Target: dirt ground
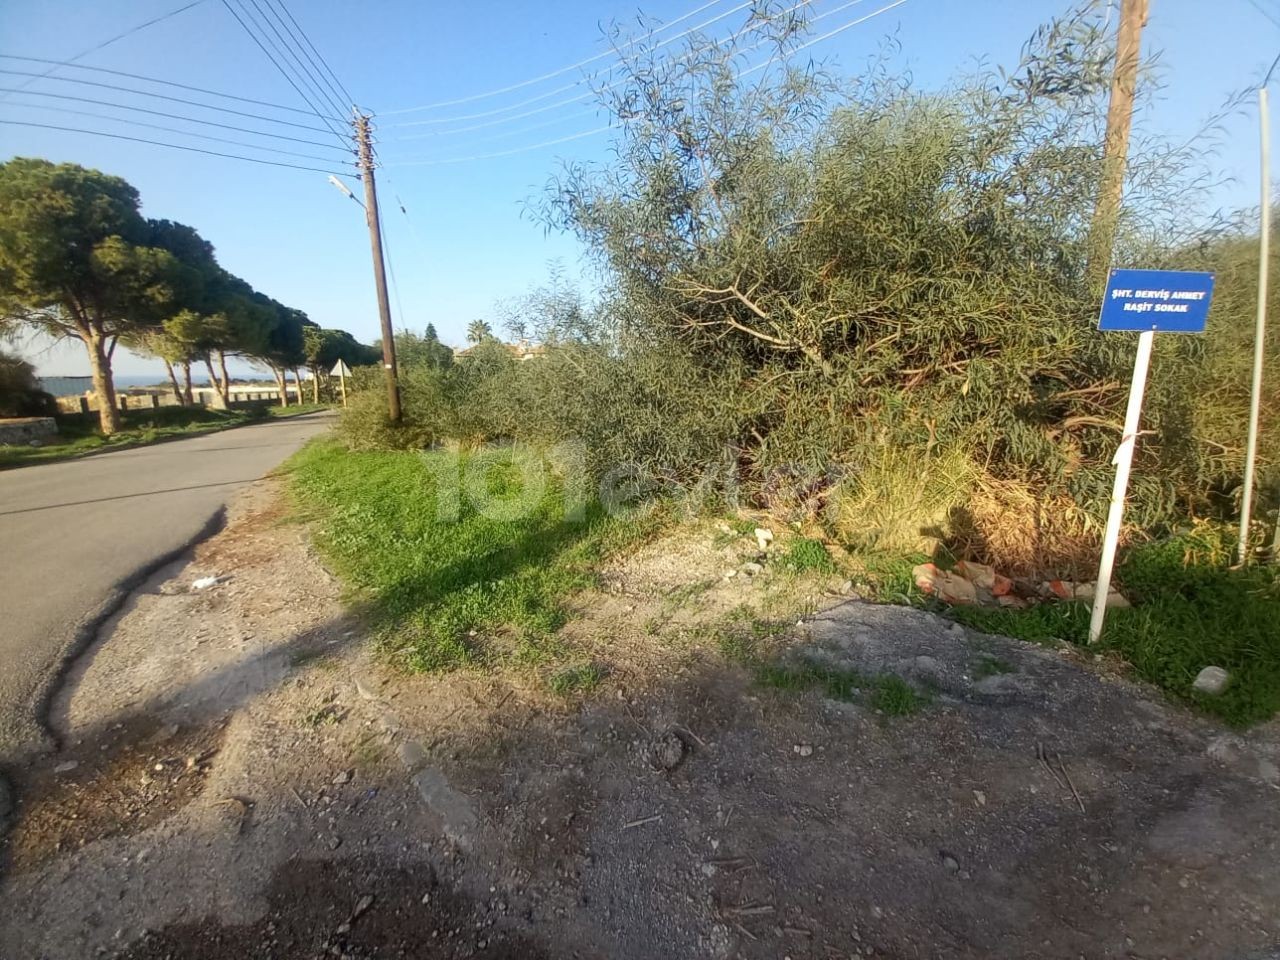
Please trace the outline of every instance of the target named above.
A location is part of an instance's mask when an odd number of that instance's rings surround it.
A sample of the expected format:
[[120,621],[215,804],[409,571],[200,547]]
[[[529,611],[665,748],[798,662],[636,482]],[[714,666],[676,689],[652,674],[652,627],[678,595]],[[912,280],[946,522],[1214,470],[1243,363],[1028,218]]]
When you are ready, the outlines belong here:
[[[1280,958],[1280,725],[1236,735],[1192,716],[1127,681],[1114,666],[974,633],[922,612],[850,600],[847,584],[784,576],[768,555],[756,575],[723,576],[756,556],[751,540],[708,524],[650,545],[606,569],[600,588],[580,598],[562,642],[605,673],[598,687],[566,696],[550,692],[547,666],[409,677],[377,657],[339,585],[310,550],[305,529],[288,521],[274,480],[246,493],[223,532],[144,584],[69,674],[50,716],[62,748],[27,771],[17,825],[4,841],[0,958],[81,958],[786,958]],[[868,701],[763,686],[724,655],[724,633],[760,621],[786,661],[902,678],[928,699],[919,712],[891,717]],[[211,575],[226,578],[200,591],[193,582]]]

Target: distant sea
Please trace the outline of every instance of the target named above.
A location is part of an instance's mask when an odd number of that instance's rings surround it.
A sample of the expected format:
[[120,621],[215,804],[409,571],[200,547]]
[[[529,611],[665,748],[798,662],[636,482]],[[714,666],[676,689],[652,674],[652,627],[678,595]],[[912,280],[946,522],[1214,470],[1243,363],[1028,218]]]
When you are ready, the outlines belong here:
[[[65,396],[79,396],[92,389],[92,379],[88,376],[80,377],[39,377],[42,390],[56,397]],[[130,376],[126,375],[118,375],[113,378],[117,389],[126,389],[130,387],[165,385],[164,375],[158,378],[153,375]]]

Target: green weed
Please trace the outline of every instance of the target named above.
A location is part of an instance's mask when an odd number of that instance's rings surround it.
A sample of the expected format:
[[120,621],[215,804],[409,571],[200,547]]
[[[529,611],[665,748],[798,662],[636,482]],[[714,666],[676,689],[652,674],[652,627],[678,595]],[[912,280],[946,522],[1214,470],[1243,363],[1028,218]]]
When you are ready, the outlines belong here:
[[811,571],[823,573],[833,573],[835,566],[822,541],[814,539],[799,538],[792,541],[778,563],[784,569],[795,574],[799,574]]
[[553,674],[548,681],[552,692],[565,697],[590,693],[601,683],[605,676],[605,670],[594,662],[568,666]]
[[886,716],[898,717],[911,715],[920,711],[929,701],[931,697],[916,690],[900,677],[892,674],[887,674],[876,678],[869,702],[872,707]]

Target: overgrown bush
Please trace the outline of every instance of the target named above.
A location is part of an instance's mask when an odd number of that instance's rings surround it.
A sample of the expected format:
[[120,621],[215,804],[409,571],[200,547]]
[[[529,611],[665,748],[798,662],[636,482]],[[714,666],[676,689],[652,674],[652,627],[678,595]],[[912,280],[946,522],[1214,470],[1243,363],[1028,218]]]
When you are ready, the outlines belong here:
[[49,415],[53,407],[50,395],[41,390],[32,365],[16,356],[0,351],[0,417],[17,417]]
[[[1096,331],[1100,291],[1091,287],[1088,268],[1112,50],[1098,4],[1089,4],[1036,33],[1015,69],[967,76],[942,91],[921,92],[878,60],[860,78],[838,83],[813,68],[784,68],[781,55],[803,39],[804,23],[767,3],[754,11],[752,28],[725,41],[694,37],[679,57],[642,40],[630,46],[601,98],[618,125],[614,162],[600,167],[569,166],[551,182],[541,214],[546,224],[572,231],[597,258],[604,286],[593,306],[557,282],[512,310],[519,331],[547,345],[545,357],[521,362],[491,341],[446,371],[406,371],[406,426],[393,432],[376,423],[373,400],[363,397],[343,428],[355,442],[395,446],[508,438],[543,445],[579,441],[592,478],[630,464],[656,483],[687,484],[730,462],[745,494],[759,505],[830,509],[829,529],[848,540],[914,550],[922,536],[1020,572],[1070,568],[1093,556],[1109,495],[1136,337]],[[1255,261],[1247,232],[1196,208],[1207,176],[1202,153],[1138,134],[1133,144],[1116,263],[1218,270],[1209,336],[1159,339],[1128,514],[1134,530],[1156,530],[1188,514],[1229,511],[1240,483]],[[1280,401],[1280,370],[1269,360],[1267,410]],[[1273,463],[1280,433],[1270,424],[1263,437],[1263,463]],[[775,54],[762,72],[744,68],[760,47]]]

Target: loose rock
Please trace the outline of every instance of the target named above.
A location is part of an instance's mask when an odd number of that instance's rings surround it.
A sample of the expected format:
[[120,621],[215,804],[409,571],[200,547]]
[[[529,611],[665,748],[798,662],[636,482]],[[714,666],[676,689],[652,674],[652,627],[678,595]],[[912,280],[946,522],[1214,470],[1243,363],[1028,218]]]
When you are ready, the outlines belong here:
[[1217,666],[1207,666],[1201,670],[1195,679],[1192,687],[1195,691],[1211,695],[1221,694],[1226,688],[1229,682],[1229,673],[1224,669]]

